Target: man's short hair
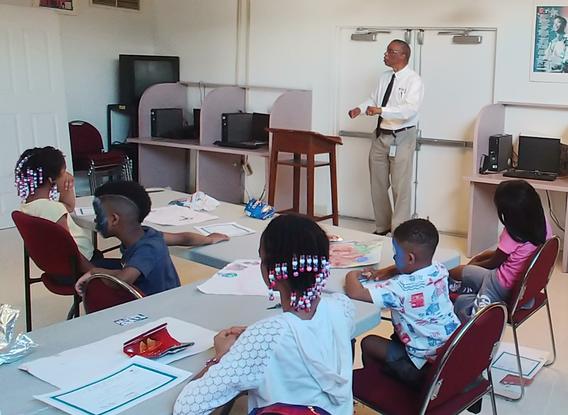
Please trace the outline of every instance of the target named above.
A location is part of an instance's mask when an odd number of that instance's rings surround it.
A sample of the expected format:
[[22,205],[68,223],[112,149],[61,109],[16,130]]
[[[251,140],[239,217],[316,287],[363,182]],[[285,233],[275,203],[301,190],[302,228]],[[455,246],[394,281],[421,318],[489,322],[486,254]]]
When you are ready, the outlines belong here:
[[396,39],[391,42],[391,43],[395,43],[401,47],[402,51],[406,57],[408,62],[411,56],[411,51],[410,47],[406,41],[400,39]]
[[132,202],[137,209],[137,221],[141,224],[151,209],[151,201],[149,196],[144,187],[137,183],[132,181],[115,181],[113,182],[108,182],[97,188],[95,192],[95,197],[110,196],[121,196]]
[[394,230],[393,237],[397,242],[410,244],[422,250],[423,253],[431,258],[433,256],[439,241],[439,235],[437,229],[429,220],[423,219],[411,219],[401,224]]

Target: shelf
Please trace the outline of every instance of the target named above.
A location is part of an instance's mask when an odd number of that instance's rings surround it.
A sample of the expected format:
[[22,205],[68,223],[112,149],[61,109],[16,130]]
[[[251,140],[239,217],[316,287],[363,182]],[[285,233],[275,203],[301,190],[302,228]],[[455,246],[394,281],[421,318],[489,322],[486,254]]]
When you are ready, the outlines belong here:
[[[290,159],[288,160],[279,160],[278,163],[280,165],[284,165],[298,167],[304,167],[304,168],[308,166],[307,161],[306,159],[303,159],[299,162],[294,161],[296,160]],[[314,163],[314,167],[329,166],[331,162],[327,161],[315,161]]]
[[496,104],[501,104],[507,106],[516,107],[539,108],[545,109],[549,109],[568,110],[568,105],[562,104],[558,104],[536,103],[518,102],[508,101],[500,101]]
[[208,152],[248,156],[251,155],[261,157],[269,157],[269,151],[267,147],[256,149],[246,149],[226,147],[221,147],[213,145],[200,145],[199,140],[193,139],[173,139],[161,138],[157,139],[147,138],[129,138],[128,142],[144,145],[176,148]]

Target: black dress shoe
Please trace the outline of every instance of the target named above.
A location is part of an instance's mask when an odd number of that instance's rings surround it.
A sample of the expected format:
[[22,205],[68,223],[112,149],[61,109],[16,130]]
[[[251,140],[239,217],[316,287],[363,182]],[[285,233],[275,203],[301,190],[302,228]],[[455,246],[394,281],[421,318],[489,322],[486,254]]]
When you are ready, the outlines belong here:
[[387,230],[382,232],[378,232],[376,231],[372,233],[380,236],[386,236],[389,232],[390,234],[391,230]]

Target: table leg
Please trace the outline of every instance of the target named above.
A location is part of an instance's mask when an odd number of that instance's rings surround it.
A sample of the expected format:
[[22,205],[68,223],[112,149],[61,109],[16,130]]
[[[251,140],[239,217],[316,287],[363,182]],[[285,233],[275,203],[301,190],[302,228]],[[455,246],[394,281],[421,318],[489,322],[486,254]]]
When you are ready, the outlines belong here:
[[471,257],[495,245],[498,240],[498,220],[493,201],[493,197],[496,186],[491,184],[470,183],[470,211],[467,250],[467,255]]

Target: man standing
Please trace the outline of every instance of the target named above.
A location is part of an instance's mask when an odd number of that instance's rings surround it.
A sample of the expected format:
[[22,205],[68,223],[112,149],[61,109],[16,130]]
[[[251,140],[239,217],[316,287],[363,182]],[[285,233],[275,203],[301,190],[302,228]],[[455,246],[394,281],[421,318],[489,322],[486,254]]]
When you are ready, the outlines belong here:
[[[418,111],[423,99],[423,84],[418,74],[408,67],[411,52],[408,44],[401,40],[394,40],[389,44],[384,56],[384,64],[392,69],[384,72],[379,78],[377,87],[368,100],[348,112],[350,118],[355,118],[363,112],[369,116],[378,115],[376,137],[373,141],[369,155],[369,162],[372,200],[376,223],[376,234],[385,235],[400,224],[410,218],[411,200],[411,185],[413,158],[416,144]],[[394,213],[389,200],[388,189],[392,186]]]

